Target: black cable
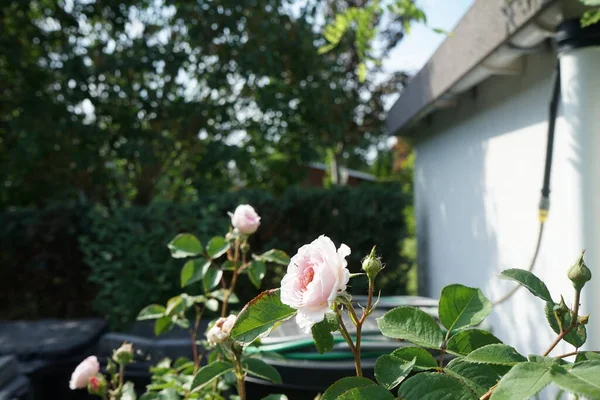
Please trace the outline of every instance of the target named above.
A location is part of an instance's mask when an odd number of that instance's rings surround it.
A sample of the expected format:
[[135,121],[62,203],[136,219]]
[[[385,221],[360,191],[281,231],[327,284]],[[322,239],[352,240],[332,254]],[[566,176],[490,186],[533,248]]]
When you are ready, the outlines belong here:
[[[528,269],[529,273],[533,270],[538,256],[544,229],[544,225],[548,217],[550,203],[549,201],[551,172],[556,120],[559,105],[561,77],[560,76],[560,63],[557,63],[554,78],[554,84],[549,109],[548,130],[543,184],[541,192],[541,197],[538,209],[539,213],[538,215],[540,222],[538,237],[533,256]],[[514,295],[521,286],[517,285],[505,295],[499,299],[493,302],[494,307],[504,302]]]

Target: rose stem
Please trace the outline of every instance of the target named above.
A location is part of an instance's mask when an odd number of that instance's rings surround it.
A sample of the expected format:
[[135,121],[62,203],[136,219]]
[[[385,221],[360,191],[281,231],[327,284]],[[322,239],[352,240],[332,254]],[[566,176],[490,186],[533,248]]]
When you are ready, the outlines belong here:
[[580,297],[581,290],[576,290],[575,297],[575,301],[574,308],[571,314],[571,320],[569,325],[566,329],[561,331],[561,332],[554,341],[544,353],[543,356],[547,356],[558,344],[561,340],[577,326],[578,322],[578,316]]
[[[237,281],[237,277],[239,256],[239,251],[240,243],[237,239],[235,243],[234,262],[234,269],[232,278],[229,289],[225,291],[223,298],[223,302],[221,312],[221,317],[225,318],[227,316],[227,312],[228,302],[230,297],[234,290]],[[242,255],[243,259],[243,263],[245,263],[245,253]]]
[[361,361],[361,343],[362,327],[371,310],[372,303],[374,291],[373,279],[372,281],[370,278],[369,283],[367,304],[365,309],[363,309],[363,313],[359,321],[357,318],[355,312],[352,306],[350,304],[349,310],[354,316],[354,320],[358,320],[356,327],[356,351],[355,360],[357,372],[357,376],[362,376]]
[[199,368],[200,362],[198,354],[198,349],[196,344],[197,334],[202,313],[201,307],[197,306],[195,308],[196,314],[194,328],[190,330],[191,339],[194,363],[194,375]]
[[346,328],[341,315],[341,311],[336,305],[336,314],[338,318],[340,328],[340,332],[348,344],[353,355],[355,360],[355,367],[357,376],[363,376],[361,368],[360,357],[352,340]]

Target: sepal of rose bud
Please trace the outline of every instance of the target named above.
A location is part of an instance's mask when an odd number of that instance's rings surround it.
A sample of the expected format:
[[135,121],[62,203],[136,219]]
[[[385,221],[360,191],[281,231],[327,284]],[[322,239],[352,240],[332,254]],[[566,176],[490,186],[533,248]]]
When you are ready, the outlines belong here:
[[244,241],[241,245],[240,247],[242,252],[245,254],[247,254],[250,250],[250,246],[247,241]]
[[117,363],[121,365],[125,365],[131,363],[134,357],[132,344],[128,343],[123,343],[118,349],[113,352],[113,360]]
[[583,325],[586,325],[588,323],[590,315],[588,314],[589,315],[579,316],[578,318],[578,322]]
[[107,382],[105,378],[102,374],[96,374],[89,379],[87,387],[88,393],[104,398],[106,393],[107,387]]
[[574,287],[579,292],[584,286],[592,277],[591,271],[590,270],[585,263],[583,258],[585,251],[583,251],[575,263],[570,267],[567,274],[569,279],[571,280]]
[[383,266],[380,259],[375,256],[375,245],[370,254],[363,260],[362,265],[362,270],[366,273],[368,278],[372,282],[378,274],[383,268]]

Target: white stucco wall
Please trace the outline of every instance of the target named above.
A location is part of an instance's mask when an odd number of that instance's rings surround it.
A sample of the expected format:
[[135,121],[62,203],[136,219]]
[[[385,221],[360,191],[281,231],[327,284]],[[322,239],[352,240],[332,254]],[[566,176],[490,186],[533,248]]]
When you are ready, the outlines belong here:
[[[507,268],[527,268],[534,250],[539,223],[537,218],[545,155],[548,107],[552,86],[552,74],[557,56],[549,51],[528,57],[526,73],[522,75],[493,77],[481,84],[473,92],[461,95],[458,107],[436,112],[421,128],[416,145],[415,194],[420,265],[427,270],[426,293],[435,298],[446,284],[458,283],[481,288],[488,298],[496,300],[513,287],[513,283],[497,278],[498,273]],[[587,248],[587,262],[598,260],[599,247],[600,179],[600,131],[591,138],[588,131],[595,129],[588,123],[586,130],[573,125],[573,111],[579,97],[566,91],[557,122],[550,197],[551,205],[535,273],[545,281],[556,300],[561,293],[571,305],[573,289],[565,273],[582,248]],[[548,326],[543,315],[544,303],[522,288],[512,299],[496,308],[490,318],[495,334],[525,354],[542,352],[556,336]],[[600,266],[590,265],[595,275],[596,284],[586,288],[588,295],[583,298],[583,312],[594,312],[600,320]],[[600,126],[600,102],[585,105],[592,116],[596,127]],[[590,345],[600,348],[600,324],[591,325]],[[600,93],[600,76],[586,88],[578,88]],[[591,56],[600,71],[600,54],[594,52]],[[572,80],[562,86],[575,90],[577,83]],[[564,344],[562,350],[571,349]]]

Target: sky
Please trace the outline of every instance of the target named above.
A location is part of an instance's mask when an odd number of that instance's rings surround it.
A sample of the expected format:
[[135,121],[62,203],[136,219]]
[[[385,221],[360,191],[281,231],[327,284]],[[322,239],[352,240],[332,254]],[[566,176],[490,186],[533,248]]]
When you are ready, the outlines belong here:
[[392,72],[400,70],[416,73],[422,68],[445,38],[445,35],[434,32],[431,28],[439,28],[449,33],[472,4],[474,0],[421,0],[416,2],[422,7],[426,14],[429,27],[422,24],[416,24],[412,27],[411,31],[383,62],[384,71],[388,72]]

